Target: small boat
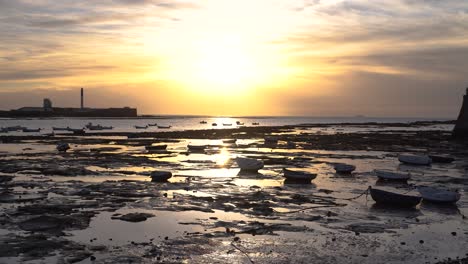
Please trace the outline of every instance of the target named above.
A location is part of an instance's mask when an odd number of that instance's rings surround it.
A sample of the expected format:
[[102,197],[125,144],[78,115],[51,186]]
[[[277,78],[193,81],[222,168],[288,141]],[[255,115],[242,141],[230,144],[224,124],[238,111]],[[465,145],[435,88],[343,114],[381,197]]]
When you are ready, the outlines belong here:
[[83,135],[85,134],[85,130],[83,129],[71,129],[68,131],[70,131],[75,135]]
[[411,174],[407,173],[401,173],[388,170],[374,170],[375,175],[380,179],[386,180],[401,181],[406,181],[411,178]]
[[61,142],[63,143],[58,143],[56,147],[57,150],[61,152],[66,152],[69,148],[70,150],[70,145],[67,143]]
[[149,127],[147,126],[141,126],[135,125],[135,127],[134,125],[135,129],[146,129]]
[[242,171],[253,171],[255,172],[263,168],[264,167],[264,163],[263,161],[250,158],[245,158],[237,157],[235,160],[239,167]]
[[212,126],[217,126],[217,123],[212,123]]
[[203,121],[198,122],[201,124],[207,124],[207,121],[201,120]]
[[237,121],[236,120],[236,125],[241,126],[245,125],[244,124],[243,122]]
[[228,123],[223,123],[223,126],[232,126],[232,124]]
[[172,173],[169,171],[152,171],[150,174],[150,176],[152,180],[152,182],[164,182],[171,178],[172,177]]
[[353,172],[356,168],[356,166],[347,164],[338,164],[334,165],[334,168],[337,173],[344,174],[349,174]]
[[204,151],[206,147],[205,145],[189,145],[191,144],[187,145],[188,150],[191,151]]
[[157,127],[160,129],[169,129],[173,126],[168,125],[170,126],[162,126],[158,125]]
[[41,130],[41,128],[34,129],[24,128],[23,127],[22,132],[27,133],[40,132]]
[[251,124],[255,126],[258,125],[260,124],[257,122],[254,122]]
[[221,141],[224,143],[227,144],[232,144],[236,143],[236,140],[238,139],[226,139]]
[[371,196],[374,201],[379,204],[383,204],[402,207],[414,207],[420,203],[422,199],[422,197],[402,194],[376,189],[369,187]]
[[317,174],[311,173],[305,171],[293,170],[285,168],[283,168],[283,173],[285,178],[289,180],[296,181],[300,181],[309,182],[317,177]]
[[437,163],[451,163],[455,161],[455,158],[447,155],[429,155],[429,158],[431,158],[432,162]]
[[91,125],[93,124],[89,125],[89,123],[86,127],[90,130],[110,130],[114,128],[111,126],[104,126],[97,124],[99,125]]
[[455,203],[461,198],[461,194],[455,191],[453,191],[441,189],[430,187],[418,187],[418,190],[424,200],[426,201],[438,203]]
[[398,160],[403,163],[407,164],[416,165],[430,165],[432,162],[431,158],[429,156],[425,155],[421,155],[405,154],[401,154],[398,156]]
[[55,131],[69,131],[70,128],[68,127],[53,127],[51,128]]
[[167,145],[148,145],[150,146],[145,146],[145,149],[148,151],[158,151],[165,150],[167,149]]
[[268,137],[265,137],[264,140],[265,144],[277,144],[278,142],[278,138],[274,137],[270,137],[272,136]]
[[148,126],[153,126],[153,127],[158,125],[156,124],[158,123],[149,123]]

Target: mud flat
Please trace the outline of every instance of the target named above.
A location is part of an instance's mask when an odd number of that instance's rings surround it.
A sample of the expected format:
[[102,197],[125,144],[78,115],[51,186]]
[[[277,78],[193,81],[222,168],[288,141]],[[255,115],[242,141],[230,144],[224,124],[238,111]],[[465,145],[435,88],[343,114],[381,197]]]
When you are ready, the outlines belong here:
[[[468,251],[468,199],[466,195],[468,188],[468,148],[467,143],[451,140],[450,123],[438,122],[422,122],[409,124],[332,124],[273,127],[249,127],[233,129],[148,133],[99,133],[80,136],[65,135],[45,136],[0,136],[0,243],[0,263],[213,263],[466,263]],[[405,209],[378,206],[364,193],[368,186],[394,189],[404,192],[415,192],[415,187],[424,185],[458,189],[462,196],[461,200],[450,206],[423,202],[415,208]],[[454,163],[426,166],[412,166],[400,164],[396,156],[402,153],[448,154],[456,158]],[[282,177],[282,167],[299,168],[319,175],[309,184],[291,184]],[[371,172],[375,169],[390,169],[410,172],[412,176],[408,183],[380,182]],[[242,173],[232,159],[238,156],[262,159],[266,166],[257,173]],[[167,182],[151,182],[150,173],[156,170],[172,171],[173,177]],[[358,168],[352,175],[337,175],[332,167],[338,163],[352,164]],[[71,151],[58,153],[54,147],[59,141],[71,144]],[[148,152],[144,147],[153,144],[167,144],[167,150]],[[187,150],[187,144],[204,145],[204,150],[195,152]],[[265,144],[264,137],[279,139],[277,144]]]

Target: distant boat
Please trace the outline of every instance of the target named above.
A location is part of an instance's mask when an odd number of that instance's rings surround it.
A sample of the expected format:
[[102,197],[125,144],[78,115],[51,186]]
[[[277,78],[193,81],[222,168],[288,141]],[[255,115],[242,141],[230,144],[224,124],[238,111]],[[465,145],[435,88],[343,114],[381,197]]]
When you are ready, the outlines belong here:
[[236,121],[236,125],[242,126],[243,124],[244,126],[244,123],[239,121]]
[[212,123],[212,126],[217,126],[217,123]]
[[311,173],[305,171],[293,170],[285,168],[283,168],[283,173],[285,178],[289,180],[296,181],[300,181],[309,182],[317,177],[317,174]]
[[149,151],[158,151],[165,150],[167,149],[167,145],[152,145],[148,146],[145,146],[145,149]]
[[430,187],[419,187],[418,190],[422,197],[425,201],[440,203],[455,203],[461,198],[461,194],[457,192],[448,190],[441,189]]
[[21,131],[27,127],[19,126],[9,126],[11,127],[7,127],[3,128],[8,132],[19,131]]
[[353,172],[356,168],[356,166],[347,164],[338,164],[334,165],[334,168],[337,173],[344,174],[349,174]]
[[403,207],[414,207],[419,204],[422,198],[422,197],[418,196],[406,195],[393,192],[386,191],[369,187],[370,189],[370,193],[372,198],[376,203],[381,204],[396,206]]
[[228,123],[223,123],[223,126],[232,126],[232,124]]
[[151,123],[149,124],[147,125],[149,126],[157,126],[157,123]]
[[89,124],[85,126],[90,130],[96,131],[97,130],[110,130],[114,128],[111,126],[103,126],[99,124],[98,125],[94,125],[90,123]]
[[432,162],[431,158],[429,156],[425,155],[404,154],[403,154],[401,154],[398,156],[398,160],[403,163],[414,165],[430,165]]
[[187,145],[188,150],[191,151],[204,151],[206,147],[205,145],[189,145],[191,144]]
[[39,132],[41,131],[41,128],[34,129],[24,128],[23,127],[22,132],[26,133]]
[[171,178],[172,177],[172,173],[168,171],[152,171],[150,174],[150,176],[152,180],[152,182],[164,182]]
[[264,167],[264,163],[263,161],[250,158],[245,158],[237,157],[235,160],[241,170],[246,171],[251,171],[255,172],[263,168]]
[[255,125],[253,126],[258,125],[261,123],[255,122],[253,122],[252,125]]
[[134,125],[135,129],[146,129],[149,127],[147,126],[141,126],[135,125],[135,127]]
[[173,126],[168,125],[170,126],[162,126],[158,125],[157,127],[160,129],[169,129]]
[[374,172],[379,179],[387,180],[402,181],[406,181],[411,178],[411,174],[407,173],[402,173],[386,170],[374,170]]
[[68,143],[65,143],[61,142],[63,143],[58,143],[56,147],[57,150],[61,152],[66,152],[69,148],[70,150],[70,147]]
[[198,122],[201,124],[207,124],[207,121],[203,121],[205,120]]
[[231,144],[235,143],[237,139],[225,139],[221,141],[226,144]]
[[434,163],[451,163],[455,161],[455,158],[447,155],[429,155],[429,159],[430,157],[432,161]]
[[278,142],[278,138],[276,137],[270,136],[268,136],[264,138],[264,143],[267,144],[277,144]]
[[70,128],[68,127],[53,127],[51,128],[55,131],[69,131]]

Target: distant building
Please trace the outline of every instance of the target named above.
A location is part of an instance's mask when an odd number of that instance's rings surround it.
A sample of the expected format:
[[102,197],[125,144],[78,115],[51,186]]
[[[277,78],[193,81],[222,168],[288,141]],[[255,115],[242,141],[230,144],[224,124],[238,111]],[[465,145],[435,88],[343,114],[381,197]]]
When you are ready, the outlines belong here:
[[51,111],[53,110],[52,105],[52,101],[48,98],[44,98],[43,101],[43,107],[44,111]]
[[466,93],[463,98],[463,102],[462,105],[455,127],[453,131],[453,136],[457,138],[468,138],[468,89],[467,87],[466,92]]

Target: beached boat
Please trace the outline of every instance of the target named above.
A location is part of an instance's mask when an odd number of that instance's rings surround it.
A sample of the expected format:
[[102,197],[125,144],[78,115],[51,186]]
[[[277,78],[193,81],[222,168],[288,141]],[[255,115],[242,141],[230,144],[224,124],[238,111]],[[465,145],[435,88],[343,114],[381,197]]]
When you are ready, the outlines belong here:
[[257,171],[263,168],[264,166],[264,165],[263,161],[250,158],[245,158],[237,157],[235,160],[241,170],[246,171]]
[[158,125],[156,124],[158,123],[149,123],[148,126],[153,126],[153,127]]
[[238,139],[226,139],[222,140],[223,143],[228,144],[232,144],[236,143],[236,140]]
[[61,152],[66,152],[69,148],[70,150],[70,145],[68,143],[62,142],[63,143],[59,143],[56,145],[56,149]]
[[171,178],[172,177],[172,173],[169,171],[152,171],[150,174],[150,176],[152,180],[152,182],[164,182]]
[[337,173],[344,174],[349,174],[353,172],[356,168],[356,166],[347,164],[336,164],[335,163],[334,168]]
[[165,150],[167,149],[167,145],[148,145],[150,146],[145,146],[145,149],[149,151],[160,151]]
[[55,131],[69,131],[70,128],[68,127],[53,127],[51,128]]
[[187,145],[188,150],[191,151],[204,151],[206,147],[205,145],[189,145],[191,144]]
[[104,126],[97,124],[99,125],[87,125],[86,127],[90,130],[96,131],[103,130],[111,130],[114,128],[111,126]]
[[418,187],[418,190],[422,197],[425,201],[440,203],[455,203],[461,198],[461,194],[457,192],[453,191],[436,188],[430,187]]
[[403,173],[387,170],[374,170],[375,175],[380,179],[384,180],[401,181],[406,181],[411,178],[411,174],[407,173]]
[[401,154],[398,156],[398,160],[403,163],[407,164],[416,165],[430,165],[432,161],[430,157],[426,155],[422,155],[406,154]]
[[41,128],[33,129],[28,128],[24,128],[23,127],[22,132],[27,133],[40,132],[41,130]]
[[223,123],[223,126],[232,126],[232,124],[230,123]]
[[300,181],[309,182],[317,177],[317,174],[311,173],[305,171],[293,170],[285,168],[283,168],[283,174],[286,179],[294,181]]
[[257,122],[253,122],[252,125],[255,125],[253,126],[258,125],[260,124]]
[[432,161],[434,163],[451,163],[455,161],[455,158],[447,155],[429,155],[429,159],[430,157]]
[[173,126],[168,125],[170,126],[164,126],[158,125],[157,127],[160,129],[169,129]]
[[243,122],[237,121],[236,120],[236,125],[241,126],[245,125],[244,124]]
[[212,123],[212,126],[217,126],[217,123]]
[[201,124],[207,124],[207,121],[201,120],[203,121],[198,122]]
[[268,136],[264,138],[264,143],[267,144],[277,144],[278,142],[278,138],[276,137]]
[[413,207],[417,205],[421,202],[422,197],[418,196],[408,195],[376,189],[369,187],[371,196],[372,198],[376,203],[401,207]]
[[134,125],[135,129],[146,129],[149,127],[147,126],[141,126],[135,125],[135,127]]

